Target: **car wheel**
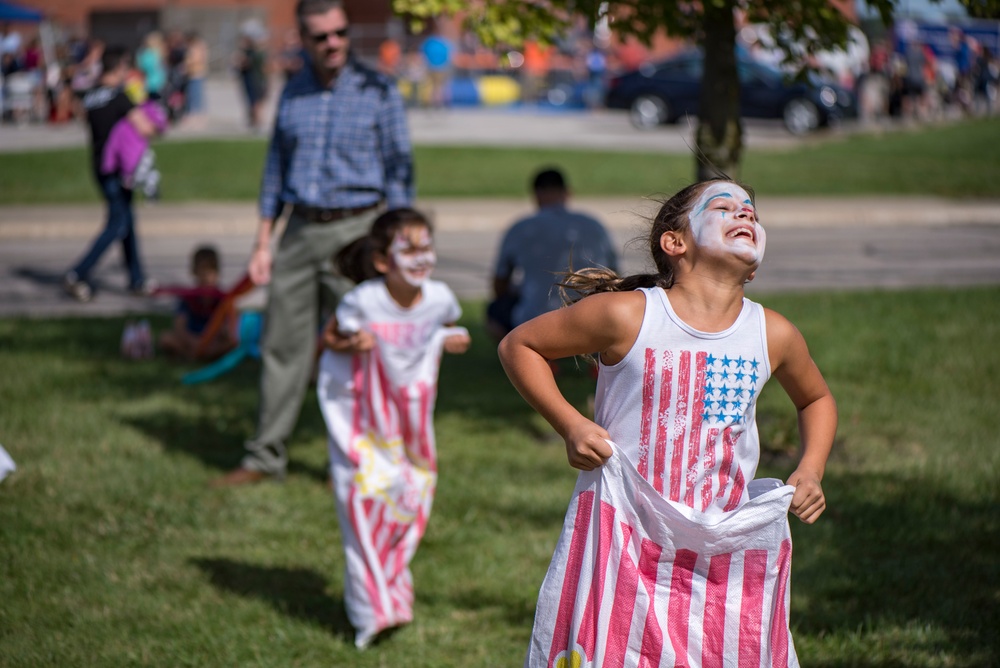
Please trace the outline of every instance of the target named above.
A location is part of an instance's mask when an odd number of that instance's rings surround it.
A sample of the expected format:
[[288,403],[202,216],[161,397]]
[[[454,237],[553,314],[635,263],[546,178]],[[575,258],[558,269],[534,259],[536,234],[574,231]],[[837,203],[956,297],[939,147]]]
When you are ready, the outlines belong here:
[[820,115],[817,106],[808,100],[799,98],[792,100],[786,104],[783,113],[784,123],[788,131],[795,135],[803,135],[816,129],[820,124]]
[[637,97],[633,102],[630,108],[630,120],[633,126],[642,130],[653,129],[667,121],[669,109],[666,101],[656,95],[646,94]]

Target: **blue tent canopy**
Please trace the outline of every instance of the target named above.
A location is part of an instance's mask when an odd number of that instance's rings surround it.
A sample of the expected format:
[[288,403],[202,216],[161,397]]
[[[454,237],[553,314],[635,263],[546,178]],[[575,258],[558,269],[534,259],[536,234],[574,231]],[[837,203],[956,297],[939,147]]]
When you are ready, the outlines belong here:
[[4,1],[0,0],[0,21],[33,22],[40,22],[44,18],[41,12]]

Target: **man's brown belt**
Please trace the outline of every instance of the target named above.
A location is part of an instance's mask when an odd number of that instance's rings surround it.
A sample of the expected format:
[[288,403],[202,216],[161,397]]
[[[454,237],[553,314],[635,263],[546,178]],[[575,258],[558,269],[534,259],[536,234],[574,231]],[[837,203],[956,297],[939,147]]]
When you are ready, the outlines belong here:
[[301,205],[295,205],[293,208],[293,214],[301,217],[312,223],[331,223],[356,216],[367,211],[376,208],[379,204],[375,203],[370,205],[346,208],[326,208],[312,207]]

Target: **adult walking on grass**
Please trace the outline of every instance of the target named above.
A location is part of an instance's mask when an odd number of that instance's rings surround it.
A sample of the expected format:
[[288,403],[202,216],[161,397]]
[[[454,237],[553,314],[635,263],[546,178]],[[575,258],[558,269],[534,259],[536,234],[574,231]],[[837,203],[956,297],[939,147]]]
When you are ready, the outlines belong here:
[[85,95],[82,102],[91,134],[91,152],[93,173],[108,207],[106,225],[83,258],[64,277],[64,286],[68,293],[79,301],[91,301],[94,289],[89,278],[90,273],[110,246],[116,241],[121,241],[125,262],[130,276],[129,287],[132,292],[145,295],[150,294],[155,286],[145,278],[138,246],[133,207],[133,191],[124,186],[121,172],[101,173],[102,157],[112,129],[120,120],[125,119],[144,137],[152,137],[157,131],[152,121],[141,108],[133,105],[123,88],[129,71],[129,54],[122,47],[110,47],[104,50],[101,61],[102,73],[97,85]]
[[[366,235],[380,208],[409,206],[414,196],[411,148],[402,99],[390,79],[354,59],[350,51],[349,24],[343,3],[337,0],[298,0],[296,15],[308,62],[286,85],[280,100],[265,167],[260,199],[260,221],[248,271],[255,284],[270,284],[262,356],[262,370],[257,432],[245,445],[247,452],[239,467],[214,482],[216,486],[247,484],[284,476],[288,461],[285,441],[294,429],[314,362],[320,311],[331,311],[353,283],[334,272],[332,260],[345,246]],[[286,204],[292,209],[274,257],[271,250],[273,225]]]

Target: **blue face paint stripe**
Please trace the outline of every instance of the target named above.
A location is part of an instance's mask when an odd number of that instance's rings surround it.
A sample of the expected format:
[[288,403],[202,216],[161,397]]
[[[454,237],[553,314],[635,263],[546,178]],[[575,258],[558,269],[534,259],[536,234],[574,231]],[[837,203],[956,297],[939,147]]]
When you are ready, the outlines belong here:
[[721,193],[714,196],[710,197],[699,211],[698,214],[705,210],[714,199],[721,197],[733,197],[731,193]]

